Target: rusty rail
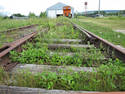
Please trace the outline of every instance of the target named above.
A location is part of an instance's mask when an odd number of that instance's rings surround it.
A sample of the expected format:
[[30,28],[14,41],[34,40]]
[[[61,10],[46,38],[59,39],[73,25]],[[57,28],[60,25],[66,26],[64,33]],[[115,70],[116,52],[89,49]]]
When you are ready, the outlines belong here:
[[98,36],[91,32],[90,32],[82,27],[72,22],[71,22],[75,28],[76,28],[83,32],[87,37],[88,38],[90,39],[88,40],[92,40],[89,42],[93,44],[97,47],[99,47],[103,45],[103,46],[108,54],[111,56],[115,56],[115,58],[118,58],[124,62],[125,62],[125,50],[124,50],[120,48],[108,41]]
[[[32,33],[28,35],[26,35],[22,38],[18,40],[11,43],[7,43],[7,44],[0,48],[0,59],[10,51],[16,47],[14,46],[18,46],[22,44],[23,40],[25,41],[29,39],[30,35],[32,37],[33,34],[33,36],[37,33]],[[14,31],[15,30],[26,29],[36,26],[38,26],[38,24],[32,24],[34,25],[30,25],[17,28],[9,29],[5,31],[0,32],[0,33],[4,32],[2,33],[7,32]],[[7,52],[7,50],[8,50],[8,51]]]
[[12,50],[19,46],[29,39],[33,37],[36,33],[36,32],[33,33],[28,35],[18,40],[4,46],[5,47],[0,48],[0,51],[2,49],[6,49],[0,53],[0,58],[7,54],[8,53]]
[[0,65],[6,70],[8,70],[16,66],[18,64],[16,63],[11,63],[11,62],[8,55],[9,55],[9,52],[15,49],[17,49],[19,51],[22,44],[23,44],[30,39],[34,37],[34,36],[38,33],[34,32],[30,34],[25,36],[25,37],[22,38],[18,40],[3,46],[4,47],[0,48]]
[[32,24],[34,25],[29,25],[16,28],[9,29],[4,31],[0,31],[0,33],[10,32],[16,30],[25,29],[30,28],[36,26],[38,26],[38,24]]

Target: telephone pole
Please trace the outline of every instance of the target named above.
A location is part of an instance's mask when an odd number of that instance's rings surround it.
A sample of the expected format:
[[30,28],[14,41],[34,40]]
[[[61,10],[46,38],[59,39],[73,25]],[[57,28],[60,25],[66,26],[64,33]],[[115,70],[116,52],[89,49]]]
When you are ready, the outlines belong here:
[[98,14],[100,14],[100,5],[101,1],[99,0],[99,3]]
[[86,2],[84,3],[85,7],[85,15],[87,15],[87,8],[88,2]]

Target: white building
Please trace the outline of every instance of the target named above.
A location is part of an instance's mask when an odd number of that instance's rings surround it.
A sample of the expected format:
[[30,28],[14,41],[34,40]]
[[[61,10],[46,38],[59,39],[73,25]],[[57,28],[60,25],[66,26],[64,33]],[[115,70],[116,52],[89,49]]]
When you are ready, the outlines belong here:
[[[59,3],[56,4],[48,8],[47,7],[46,13],[47,11],[47,17],[50,18],[57,18],[59,16],[65,16],[64,11],[65,8],[63,7],[70,7],[71,13],[70,14],[73,19],[74,15],[74,8],[65,4],[59,2]],[[69,15],[69,14],[68,13],[68,15]]]

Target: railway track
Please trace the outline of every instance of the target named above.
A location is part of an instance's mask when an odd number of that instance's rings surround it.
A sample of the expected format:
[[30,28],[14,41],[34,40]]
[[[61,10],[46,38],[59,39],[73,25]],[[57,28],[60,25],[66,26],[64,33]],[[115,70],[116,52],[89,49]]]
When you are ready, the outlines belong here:
[[[74,30],[78,30],[80,33],[79,38],[72,38],[70,39],[66,37],[54,39],[52,38],[47,39],[47,37],[43,35],[46,34],[46,30],[45,29],[45,33],[41,33],[44,34],[39,37],[44,40],[37,40],[37,33],[35,32],[32,33],[24,36],[24,37],[11,43],[7,44],[1,48],[0,49],[0,65],[7,71],[8,71],[12,70],[15,74],[20,72],[17,70],[20,69],[25,69],[23,70],[29,69],[34,75],[34,73],[43,72],[46,70],[52,71],[53,72],[57,72],[56,70],[60,69],[60,68],[68,71],[69,67],[52,67],[51,64],[40,65],[30,64],[23,64],[23,65],[18,62],[14,62],[10,59],[9,55],[10,55],[9,51],[15,50],[18,52],[22,52],[22,45],[29,43],[33,43],[34,44],[38,42],[42,44],[38,45],[38,48],[45,46],[51,51],[50,53],[52,57],[57,51],[58,54],[56,55],[59,55],[63,57],[63,58],[66,56],[70,56],[73,58],[74,58],[78,55],[76,54],[81,54],[80,58],[81,57],[85,58],[83,59],[89,61],[90,59],[94,61],[92,62],[100,62],[107,61],[108,63],[108,59],[113,58],[111,59],[115,59],[118,58],[124,62],[125,62],[125,52],[124,50],[117,47],[113,44],[103,39],[88,31],[81,27],[76,24],[72,23]],[[98,65],[94,64],[90,65],[92,66],[88,65],[85,67],[81,65],[81,67],[80,69],[76,67],[71,66],[71,67],[73,70],[73,72],[81,71],[92,72],[93,68],[95,69],[95,73],[96,71],[96,67],[98,67]],[[105,50],[106,54],[107,55],[98,56],[98,59],[89,57],[86,56],[89,51],[90,53],[93,49],[98,51],[98,49],[101,49],[102,55]],[[80,48],[81,49],[86,49],[87,52],[79,53]],[[62,49],[64,49],[68,52],[63,52]],[[74,55],[75,53],[75,57],[73,57]],[[18,63],[18,66],[15,65],[17,65]],[[47,33],[49,33],[48,31]],[[51,43],[50,41],[51,39]],[[76,50],[77,48],[77,52]],[[98,54],[97,52],[96,54]],[[38,56],[37,58],[39,58]],[[45,68],[47,69],[44,69]]]
[[86,34],[86,40],[87,40],[91,41],[89,42],[95,45],[95,47],[100,48],[100,46],[104,46],[103,47],[107,53],[108,54],[112,57],[113,56],[115,56],[115,58],[118,58],[124,62],[125,62],[125,50],[121,48],[120,48],[115,45],[111,43],[106,40],[105,40],[100,37],[99,37],[96,35],[83,28],[82,27],[77,25],[78,24],[72,23],[74,27],[78,29],[82,32]]
[[34,25],[29,25],[16,28],[9,29],[4,31],[0,31],[0,33],[6,33],[11,32],[17,30],[21,30],[31,28],[35,26],[38,26],[38,24],[32,24]]
[[0,41],[0,48],[1,46],[6,44],[17,40],[33,32],[37,31],[36,25],[37,26],[39,25],[36,24],[34,25],[30,25],[22,27],[10,29],[5,31],[0,31],[0,36],[1,34]]
[[[80,30],[80,31],[86,35],[86,37],[84,41],[83,39],[84,43],[86,41],[87,42],[88,41],[92,44],[94,44],[94,46],[99,48],[99,47],[103,45],[103,46],[105,49],[106,51],[107,49],[108,55],[109,53],[111,57],[113,52],[113,56],[114,55],[121,60],[125,62],[125,50],[120,48],[113,44],[105,40],[90,32],[78,25],[74,23],[72,23],[75,29],[76,28]],[[34,26],[38,26],[36,25],[31,25],[23,27],[22,27],[10,29],[6,31],[3,32],[9,32],[17,30],[22,30],[34,27]],[[10,44],[9,43],[4,46],[0,48],[0,52],[4,51],[2,50],[5,49],[7,47],[8,48],[6,45]],[[25,34],[24,33],[23,38],[25,36],[25,38],[28,34],[25,35]],[[19,37],[18,39],[14,39],[16,40],[20,39]],[[29,36],[31,34],[30,32]],[[13,44],[13,43],[14,42],[10,43]],[[67,41],[69,40],[64,40]]]
[[[1,39],[0,42],[3,46],[0,48],[0,65],[4,67],[5,70],[8,70],[16,66],[18,64],[16,63],[10,63],[10,60],[8,58],[8,53],[12,50],[17,48],[19,51],[19,47],[23,44],[28,40],[33,37],[36,33],[36,26],[39,26],[36,24],[34,25],[30,25],[17,28],[10,29],[5,31],[1,31],[0,34],[3,34],[1,35],[5,34],[7,36],[4,38],[8,38],[9,35],[11,39],[12,38],[13,38],[13,42],[10,42],[10,43],[6,41],[2,41],[5,39]],[[16,34],[16,35],[14,34],[15,32]]]

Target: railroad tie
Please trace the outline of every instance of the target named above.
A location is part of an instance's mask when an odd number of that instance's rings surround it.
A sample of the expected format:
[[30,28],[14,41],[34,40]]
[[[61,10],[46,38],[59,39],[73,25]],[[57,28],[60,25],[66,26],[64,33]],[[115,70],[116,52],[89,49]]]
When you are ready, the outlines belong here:
[[13,68],[11,72],[10,73],[10,74],[14,74],[21,73],[21,71],[26,71],[26,70],[32,73],[33,74],[35,74],[39,72],[39,73],[46,72],[56,72],[57,74],[60,73],[60,70],[65,71],[70,73],[71,71],[71,73],[83,71],[86,72],[96,72],[96,68],[92,67],[82,67],[68,66],[58,66],[44,65],[29,64],[19,64],[14,68]]
[[80,39],[43,39],[43,41],[47,42],[51,41],[49,42],[60,43],[82,43],[84,41]]
[[71,48],[93,48],[95,46],[91,45],[85,45],[75,44],[77,45],[73,44],[75,45],[71,44],[48,44],[48,48],[52,49],[57,48],[68,48],[66,49]]

